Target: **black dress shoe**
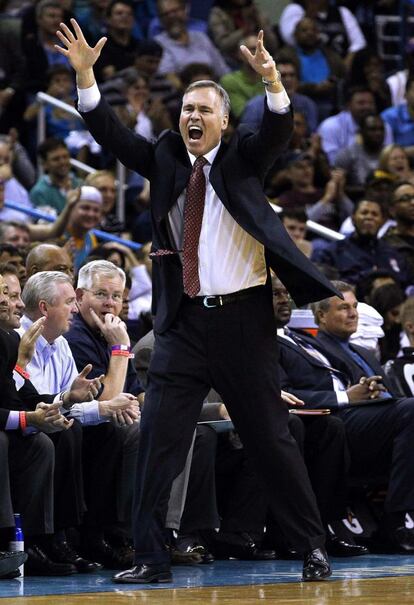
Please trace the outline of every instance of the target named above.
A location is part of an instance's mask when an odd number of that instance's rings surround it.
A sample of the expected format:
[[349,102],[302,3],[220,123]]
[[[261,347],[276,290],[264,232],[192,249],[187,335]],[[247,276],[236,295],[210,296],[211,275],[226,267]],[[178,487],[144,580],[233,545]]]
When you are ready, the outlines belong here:
[[260,549],[253,540],[249,534],[245,533],[240,534],[227,532],[220,535],[216,536],[214,547],[214,552],[217,558],[227,559],[230,558],[234,558],[242,560],[250,560],[254,561],[265,560],[275,560],[277,556],[276,551]]
[[58,563],[69,563],[75,566],[76,570],[80,573],[89,573],[101,570],[103,566],[101,563],[90,561],[82,557],[65,541],[54,542],[49,551],[51,558]]
[[329,555],[333,556],[342,557],[350,557],[364,555],[369,554],[369,550],[364,546],[349,543],[344,540],[339,539],[339,537],[335,535],[330,535],[326,542],[326,549]]
[[11,577],[19,577],[20,573],[17,568],[24,564],[27,559],[27,554],[24,552],[16,552],[0,551],[0,578]]
[[209,552],[207,548],[202,542],[201,538],[196,534],[192,535],[188,534],[179,534],[176,539],[175,544],[176,550],[189,556],[195,555],[199,555],[199,563],[204,564],[210,564],[214,562],[214,556]]
[[96,561],[108,569],[125,569],[127,566],[132,564],[132,552],[129,552],[128,555],[122,553],[118,553],[116,549],[112,548],[104,539],[99,539],[88,543],[82,550],[82,552],[88,560]]
[[60,563],[52,561],[38,545],[31,545],[26,550],[28,557],[25,566],[25,571],[26,575],[43,576],[65,576],[77,573],[76,567],[70,563]]
[[414,529],[409,529],[404,526],[387,531],[393,545],[400,553],[407,554],[414,554]]
[[331,570],[329,561],[325,549],[319,548],[307,552],[304,556],[303,572],[302,581],[318,581],[323,580],[331,576]]
[[140,564],[119,573],[114,576],[112,580],[117,583],[165,583],[172,582],[172,576],[170,566],[167,562],[163,564]]

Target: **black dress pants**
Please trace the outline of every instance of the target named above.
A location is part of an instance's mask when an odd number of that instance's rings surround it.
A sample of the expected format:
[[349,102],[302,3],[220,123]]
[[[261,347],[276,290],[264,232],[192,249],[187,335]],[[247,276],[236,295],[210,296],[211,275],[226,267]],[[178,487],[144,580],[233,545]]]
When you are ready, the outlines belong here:
[[152,563],[169,561],[168,554],[164,548],[163,530],[164,520],[158,512],[158,503],[165,493],[169,493],[172,481],[183,467],[203,401],[211,386],[221,394],[246,450],[267,488],[271,508],[291,541],[300,552],[323,546],[324,534],[316,502],[305,465],[296,443],[288,430],[288,410],[280,395],[274,320],[270,290],[263,288],[252,292],[250,296],[220,307],[206,308],[184,299],[174,322],[167,331],[156,336],[154,351],[148,374],[148,386],[141,424],[141,438],[138,459],[133,525],[136,563]]
[[365,476],[375,474],[389,473],[389,480],[385,508],[387,513],[405,512],[414,510],[414,398],[404,398],[376,405],[356,406],[337,412],[345,425],[351,458],[351,473],[358,476]]
[[12,431],[6,432],[0,431],[0,528],[14,527],[13,513],[20,513],[25,536],[53,533],[53,477],[55,452],[53,444],[47,435],[41,433],[24,437],[19,431]]

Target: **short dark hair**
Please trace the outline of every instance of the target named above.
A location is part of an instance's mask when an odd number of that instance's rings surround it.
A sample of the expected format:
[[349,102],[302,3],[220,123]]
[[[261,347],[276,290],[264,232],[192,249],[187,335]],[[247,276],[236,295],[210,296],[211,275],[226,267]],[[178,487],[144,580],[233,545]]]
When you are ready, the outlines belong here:
[[182,83],[185,88],[189,86],[193,79],[198,74],[207,74],[210,76],[210,80],[214,81],[217,76],[212,66],[206,63],[195,62],[187,65],[180,71],[179,75]]
[[366,86],[355,86],[348,88],[345,92],[345,103],[349,103],[354,95],[360,93],[368,93],[372,95],[374,98],[374,95],[372,91]]
[[106,16],[109,17],[111,16],[113,8],[116,4],[123,4],[129,6],[131,9],[132,13],[134,13],[134,7],[132,3],[128,0],[111,0],[106,10]]
[[42,161],[46,161],[49,153],[54,151],[60,148],[64,148],[68,150],[68,148],[66,144],[63,140],[56,137],[49,137],[42,142],[38,147],[37,152]]
[[307,215],[304,209],[299,207],[295,207],[297,208],[289,208],[283,209],[279,216],[282,221],[286,218],[293,219],[291,220],[296,220],[302,223],[306,223],[307,221]]
[[63,75],[61,74],[69,75],[72,80],[73,80],[73,73],[69,68],[62,64],[58,64],[49,68],[46,73],[47,80],[47,84],[49,85],[53,78],[57,75]]
[[[311,309],[314,315],[315,323],[319,325],[319,315],[320,311],[326,311],[329,309],[331,300],[334,296],[315,302],[311,303]],[[337,290],[342,293],[349,292],[355,292],[354,287],[350,284],[346,282],[338,280],[335,280],[331,282],[334,287]]]
[[385,212],[383,207],[380,201],[375,199],[364,197],[362,197],[355,202],[354,208],[351,214],[355,214],[359,207],[363,202],[367,202],[377,204],[380,208],[383,215]]
[[394,203],[396,199],[396,192],[400,187],[405,185],[408,186],[413,187],[413,183],[407,180],[399,180],[393,184],[393,187],[391,197],[391,203]]
[[1,262],[0,265],[0,275],[5,276],[3,275],[11,274],[17,277],[18,279],[19,275],[18,272],[14,265],[8,262]]

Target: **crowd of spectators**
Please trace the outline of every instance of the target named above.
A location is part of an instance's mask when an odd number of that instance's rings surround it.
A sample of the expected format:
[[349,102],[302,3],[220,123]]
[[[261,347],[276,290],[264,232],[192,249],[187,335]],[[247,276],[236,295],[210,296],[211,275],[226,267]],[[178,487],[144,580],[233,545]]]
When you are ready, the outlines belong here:
[[[265,98],[263,83],[238,50],[241,43],[254,51],[258,30],[263,29],[266,47],[272,52],[294,110],[294,131],[288,147],[265,178],[265,191],[296,245],[335,281],[346,298],[323,301],[313,308],[317,340],[287,327],[293,308],[282,283],[272,276],[284,396],[291,407],[301,398],[307,407],[325,409],[313,418],[292,413],[289,426],[304,455],[328,537],[328,552],[342,556],[366,554],[367,548],[352,535],[352,499],[346,485],[362,474],[363,484],[389,487],[382,511],[373,513],[384,547],[414,554],[414,531],[404,517],[414,511],[412,448],[407,432],[414,421],[414,302],[414,42],[409,39],[403,55],[405,69],[387,65],[378,53],[371,19],[379,8],[373,3],[314,1],[287,2],[277,25],[258,0],[222,0],[188,3],[183,0],[45,0],[17,3],[0,2],[0,384],[3,388],[0,409],[0,549],[5,551],[14,524],[13,512],[21,514],[26,538],[27,572],[36,575],[65,575],[128,567],[132,559],[130,531],[134,471],[139,440],[140,409],[145,403],[146,372],[152,349],[150,191],[146,179],[126,171],[124,218],[116,212],[115,159],[95,142],[80,119],[58,105],[45,107],[45,139],[38,144],[39,90],[75,108],[76,85],[72,68],[56,49],[58,24],[75,16],[92,46],[104,35],[108,38],[95,68],[100,89],[123,123],[139,135],[154,141],[167,128],[177,128],[183,90],[200,78],[217,81],[227,90],[232,104],[226,140],[239,125],[254,130],[261,122]],[[183,473],[173,482],[170,501],[165,503],[167,545],[175,562],[210,563],[218,556],[256,560],[297,555],[268,509],[265,493],[235,431],[216,434],[208,425],[199,425]],[[383,326],[370,342],[369,358],[351,343],[353,334],[359,333],[357,301]],[[211,392],[199,420],[229,420],[228,412],[218,393]],[[346,412],[356,402],[375,403],[377,399],[395,401],[392,414],[369,405]],[[375,443],[375,430],[382,423],[390,426]],[[112,241],[99,240],[97,229],[117,237]],[[36,217],[35,209],[54,217],[54,223]],[[310,229],[309,220],[320,224],[329,235]],[[88,174],[78,167],[81,160],[92,167]],[[391,14],[397,2],[383,2]],[[129,246],[131,240],[142,245],[138,250]]]

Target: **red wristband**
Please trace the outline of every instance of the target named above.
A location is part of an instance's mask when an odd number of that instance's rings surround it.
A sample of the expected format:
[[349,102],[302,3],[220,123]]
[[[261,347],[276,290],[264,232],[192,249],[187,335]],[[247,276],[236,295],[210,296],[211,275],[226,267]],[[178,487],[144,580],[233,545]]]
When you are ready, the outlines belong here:
[[24,378],[28,380],[30,379],[30,376],[28,372],[27,372],[20,366],[16,364],[14,370]]
[[20,411],[19,414],[19,422],[21,430],[24,431],[27,427],[27,423],[26,412],[22,411]]
[[111,356],[117,356],[130,357],[130,352],[125,350],[112,350],[111,352]]

